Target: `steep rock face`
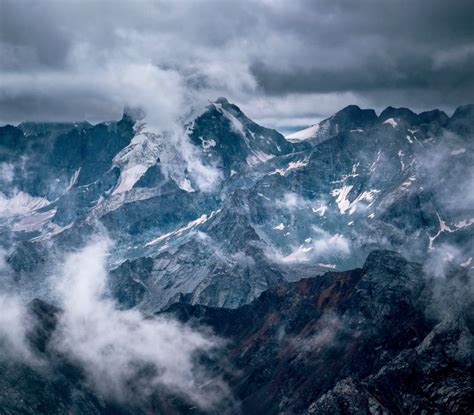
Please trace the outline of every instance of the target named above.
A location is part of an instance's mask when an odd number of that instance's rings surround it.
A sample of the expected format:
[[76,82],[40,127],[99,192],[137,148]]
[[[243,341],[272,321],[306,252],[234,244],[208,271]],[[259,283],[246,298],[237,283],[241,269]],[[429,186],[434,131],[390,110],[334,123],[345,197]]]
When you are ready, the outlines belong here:
[[[247,289],[229,290],[232,285],[222,284],[219,270],[226,269],[224,274],[236,281],[235,275],[247,275],[244,285],[257,283],[265,268],[272,268],[289,280],[297,279],[289,268],[297,266],[310,267],[321,274],[326,268],[347,269],[360,265],[367,252],[381,246],[401,251],[415,259],[421,260],[437,246],[448,243],[460,247],[462,252],[457,264],[467,263],[473,254],[467,241],[472,240],[471,208],[461,200],[455,203],[466,184],[462,170],[468,170],[472,149],[455,137],[444,137],[445,131],[433,124],[413,126],[393,120],[394,125],[383,122],[363,131],[349,131],[338,134],[307,151],[276,157],[250,172],[237,175],[225,188],[226,200],[207,209],[205,222],[180,226],[173,234],[152,245],[151,257],[167,258],[166,269],[160,266],[160,281],[167,281],[166,287],[180,286],[183,294],[194,292],[191,302],[212,305],[240,305],[240,301],[226,302],[223,298],[241,292],[243,302],[253,299],[260,291]],[[237,264],[231,264],[237,274],[222,264],[222,258],[229,258],[239,251],[245,253],[246,263],[262,264],[255,273],[242,274]],[[212,299],[200,293],[215,291],[202,289],[215,283],[227,292]],[[305,277],[305,271],[300,267],[297,276]],[[441,154],[442,159],[433,158],[434,153]],[[183,280],[189,281],[192,285],[181,285]],[[183,268],[183,258],[187,265]]]
[[[353,130],[369,128],[373,126],[377,121],[378,118],[374,110],[370,109],[362,109],[355,105],[350,105],[339,111],[333,116],[321,123],[321,126],[327,136],[330,137],[343,132]],[[326,123],[329,124],[327,128],[324,127]]]
[[421,124],[437,123],[440,126],[444,126],[449,122],[449,118],[445,112],[444,111],[436,110],[433,110],[424,112],[418,114],[418,123]]
[[238,107],[230,103],[223,97],[210,104],[207,110],[194,121],[190,127],[190,137],[193,143],[201,147],[206,155],[228,175],[237,173],[244,167],[257,165],[277,156],[283,155],[293,151],[293,146],[277,131],[262,127],[252,121],[243,114]]
[[130,261],[126,261],[120,266],[119,270],[112,271],[110,277],[110,285],[111,293],[120,305],[125,308],[131,308],[137,305],[143,300],[147,288],[145,284],[150,277],[153,269],[153,259],[146,257],[142,257],[132,262]]
[[133,127],[134,121],[125,115],[119,122],[111,124],[101,124],[85,129],[80,130],[76,128],[69,132],[58,137],[55,142],[49,161],[52,165],[64,168],[72,172],[81,169],[76,182],[78,186],[91,183],[97,180],[108,170],[112,167],[112,159],[118,152],[129,144],[133,136]]
[[[197,320],[212,327],[218,333],[232,340],[225,355],[240,371],[229,376],[229,381],[240,399],[243,413],[304,413],[319,414],[378,413],[401,414],[429,412],[450,413],[468,413],[472,410],[473,352],[474,336],[472,298],[460,304],[456,313],[437,318],[428,312],[432,299],[432,284],[419,264],[408,262],[398,255],[387,251],[378,251],[369,255],[363,269],[340,273],[328,273],[323,276],[272,288],[252,303],[237,310],[212,309],[201,306],[175,305],[169,311],[185,321]],[[463,273],[451,276],[461,282]]]
[[[141,300],[131,304],[149,312],[154,312],[178,300],[218,307],[226,307],[235,308],[252,300],[263,291],[271,286],[285,281],[283,271],[269,260],[264,251],[265,245],[251,224],[248,208],[248,204],[241,193],[236,194],[226,201],[222,210],[202,217],[183,227],[182,235],[178,235],[179,230],[173,235],[149,242],[154,251],[148,259],[152,265],[149,272],[141,266],[141,258],[123,264],[111,273],[112,285],[125,278],[131,283],[138,280],[145,291]],[[129,263],[135,270],[132,275],[128,275]],[[173,241],[180,238],[184,240]]]
[[[367,253],[376,248],[396,249],[414,260],[422,260],[438,249],[453,245],[457,255],[449,253],[447,261],[470,268],[473,256],[472,244],[474,217],[467,195],[472,174],[473,143],[465,127],[471,123],[469,106],[461,107],[450,120],[439,110],[416,114],[407,109],[387,108],[380,118],[372,111],[350,105],[320,124],[322,142],[307,140],[301,146],[288,142],[277,132],[257,125],[226,99],[217,99],[185,131],[187,152],[194,157],[188,165],[169,134],[148,131],[145,125],[127,113],[120,121],[93,126],[83,123],[70,125],[28,124],[0,129],[0,144],[3,136],[2,180],[13,179],[3,185],[2,205],[7,207],[0,214],[0,227],[5,237],[2,243],[13,269],[12,278],[26,290],[33,290],[48,272],[49,255],[83,245],[92,233],[105,231],[116,242],[108,265],[117,281],[128,281],[137,288],[128,299],[120,294],[123,304],[154,312],[182,297],[190,302],[217,306],[236,307],[252,300],[271,285],[333,270],[343,270],[361,266]],[[201,190],[190,170],[196,162],[205,172],[220,178],[212,187]],[[151,279],[140,266],[142,258],[151,258]],[[132,273],[125,264],[139,263]],[[32,171],[42,171],[37,178]]]
[[57,198],[69,188],[75,185],[83,185],[90,184],[98,179],[111,168],[113,156],[130,142],[133,136],[133,127],[134,121],[125,115],[120,121],[92,126],[87,123],[64,124],[48,123],[23,123],[17,127],[5,126],[0,132],[0,142],[9,149],[9,154],[4,153],[4,162],[11,164],[15,172],[9,185],[33,196],[42,196],[51,201]]
[[7,126],[0,127],[0,135],[1,139],[0,144],[0,155],[2,160],[7,160],[18,157],[27,147],[28,143],[26,138],[20,128],[15,127],[10,125],[5,125]]
[[397,119],[402,120],[409,124],[413,125],[418,122],[418,116],[414,112],[407,108],[395,108],[390,106],[383,110],[379,117],[379,121],[383,123],[384,122],[389,119]]
[[292,142],[298,143],[307,140],[314,144],[318,144],[326,140],[335,135],[352,130],[358,130],[372,127],[376,123],[378,118],[374,110],[370,109],[362,109],[355,105],[349,105],[336,113],[336,114],[307,129],[288,135],[287,139]]
[[474,104],[469,104],[458,107],[449,121],[448,126],[449,129],[462,136],[466,135],[471,139],[468,141],[472,142],[472,136],[474,132],[474,126],[473,128],[474,118]]

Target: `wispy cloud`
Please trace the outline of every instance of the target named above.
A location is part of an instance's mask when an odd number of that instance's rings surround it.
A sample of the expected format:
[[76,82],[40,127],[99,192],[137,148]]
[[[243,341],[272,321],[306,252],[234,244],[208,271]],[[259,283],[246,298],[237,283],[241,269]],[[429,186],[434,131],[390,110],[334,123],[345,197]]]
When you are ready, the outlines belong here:
[[32,322],[26,308],[19,298],[11,294],[4,293],[0,293],[0,361],[4,358],[17,360],[29,363],[33,363],[35,360],[31,351],[27,338],[28,331],[32,326]]
[[274,247],[266,249],[267,255],[271,260],[287,264],[302,263],[321,261],[327,263],[336,258],[346,257],[351,253],[350,242],[347,238],[340,234],[332,234],[322,229],[312,226],[312,237],[308,238],[300,245],[296,247],[291,247],[289,253],[282,253],[282,251]]
[[107,296],[106,287],[107,274],[105,265],[110,245],[110,240],[99,238],[79,251],[68,256],[64,262],[56,287],[63,311],[59,327],[55,336],[55,346],[83,367],[91,384],[111,399],[135,402],[148,397],[158,390],[170,391],[185,398],[204,408],[210,408],[227,395],[227,388],[220,378],[211,379],[197,360],[198,354],[211,351],[221,344],[219,340],[208,332],[200,332],[185,326],[170,318],[146,318],[137,310],[119,310],[113,300]]

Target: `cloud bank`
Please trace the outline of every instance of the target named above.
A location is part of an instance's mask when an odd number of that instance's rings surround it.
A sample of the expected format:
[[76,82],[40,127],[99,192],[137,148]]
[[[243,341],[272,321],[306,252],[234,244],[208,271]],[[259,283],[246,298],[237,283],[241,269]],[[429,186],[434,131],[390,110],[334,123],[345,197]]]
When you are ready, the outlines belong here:
[[3,122],[17,122],[25,120],[71,120],[86,119],[94,121],[119,117],[124,105],[138,102],[146,107],[161,129],[183,115],[183,104],[194,110],[203,106],[207,99],[223,95],[239,104],[253,118],[268,125],[283,128],[309,124],[327,116],[349,103],[381,109],[389,104],[408,106],[416,110],[438,107],[449,110],[472,99],[474,88],[474,30],[471,17],[474,12],[474,4],[468,0],[458,0],[454,5],[440,0],[411,2],[407,0],[388,1],[382,5],[375,1],[321,0],[272,1],[248,0],[241,2],[211,0],[170,2],[163,1],[69,2],[46,1],[42,2],[3,0],[0,6],[0,113]]

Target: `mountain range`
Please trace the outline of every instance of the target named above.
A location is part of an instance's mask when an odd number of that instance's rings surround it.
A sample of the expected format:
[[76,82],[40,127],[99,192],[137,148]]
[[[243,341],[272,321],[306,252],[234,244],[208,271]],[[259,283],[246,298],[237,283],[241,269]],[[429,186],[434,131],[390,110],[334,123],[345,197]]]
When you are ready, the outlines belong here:
[[[50,369],[32,367],[24,362],[1,362],[0,413],[108,413],[217,413],[346,414],[470,413],[473,409],[474,307],[473,298],[474,214],[474,105],[459,106],[451,117],[439,109],[417,114],[406,108],[389,107],[380,113],[351,105],[315,125],[285,137],[277,131],[260,126],[224,98],[219,98],[193,119],[179,124],[174,131],[154,131],[140,111],[127,109],[120,121],[98,123],[25,123],[0,127],[0,258],[3,292],[20,297],[33,321],[27,331],[28,346]],[[96,238],[108,239],[106,295],[122,313],[140,313],[150,319],[171,319],[201,331],[202,327],[226,341],[209,354],[197,356],[206,372],[226,386],[221,399],[211,407],[197,406],[177,392],[159,386],[146,401],[118,403],[91,385],[79,364],[56,350],[54,336],[64,308],[53,285],[64,257],[82,249]],[[208,394],[217,393],[210,382],[201,385]],[[132,389],[143,385],[130,381]]]

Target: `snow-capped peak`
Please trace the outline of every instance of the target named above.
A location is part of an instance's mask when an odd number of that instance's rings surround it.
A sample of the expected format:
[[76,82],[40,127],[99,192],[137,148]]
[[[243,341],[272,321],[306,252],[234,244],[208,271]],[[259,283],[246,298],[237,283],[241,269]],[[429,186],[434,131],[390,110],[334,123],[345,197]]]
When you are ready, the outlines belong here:
[[314,137],[318,131],[320,127],[319,123],[314,125],[286,136],[285,137],[288,141],[293,142],[303,141]]

